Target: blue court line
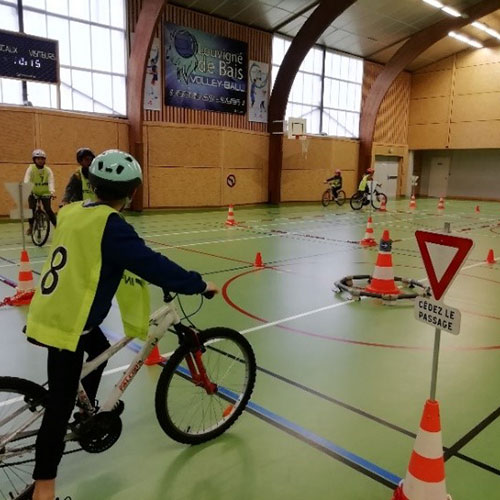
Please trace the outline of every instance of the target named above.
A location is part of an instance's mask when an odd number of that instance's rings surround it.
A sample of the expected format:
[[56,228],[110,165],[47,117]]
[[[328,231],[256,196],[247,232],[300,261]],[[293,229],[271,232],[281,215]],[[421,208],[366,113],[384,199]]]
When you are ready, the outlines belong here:
[[[382,483],[389,487],[396,487],[401,481],[400,477],[353,453],[345,449],[309,430],[249,400],[246,409],[251,413],[265,420],[283,430],[303,440],[317,448],[340,460],[344,463]],[[238,395],[229,390],[224,387],[219,387],[219,391],[224,397],[234,401],[238,399]],[[131,342],[126,346],[135,352],[142,350],[142,345],[136,342]],[[190,376],[189,372],[186,368],[178,367],[178,371],[183,375]],[[119,339],[117,335],[107,330],[103,329],[112,339]]]

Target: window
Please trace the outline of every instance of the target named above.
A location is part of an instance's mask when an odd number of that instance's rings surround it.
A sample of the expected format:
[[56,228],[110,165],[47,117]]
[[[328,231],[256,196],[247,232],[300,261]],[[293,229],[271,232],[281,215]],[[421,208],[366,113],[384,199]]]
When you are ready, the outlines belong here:
[[[126,115],[126,61],[127,57],[126,38],[125,0],[22,0],[23,8],[24,31],[28,34],[59,40],[60,75],[61,83],[61,108],[70,110],[122,115]],[[39,83],[27,82],[28,100],[35,106],[57,108],[58,102],[57,86]],[[0,79],[0,103],[23,104],[22,83],[16,80]],[[19,29],[18,22],[17,1],[4,0],[0,5],[0,15],[2,19],[2,28],[14,31]]]
[[[323,133],[334,136],[354,138],[359,137],[359,120],[361,105],[361,89],[363,74],[363,60],[314,46],[309,52],[304,60],[294,81],[289,97],[286,114],[286,118],[293,117],[307,118],[307,133]],[[272,74],[272,80],[273,86],[280,66],[291,43],[288,39],[276,36],[273,39]]]

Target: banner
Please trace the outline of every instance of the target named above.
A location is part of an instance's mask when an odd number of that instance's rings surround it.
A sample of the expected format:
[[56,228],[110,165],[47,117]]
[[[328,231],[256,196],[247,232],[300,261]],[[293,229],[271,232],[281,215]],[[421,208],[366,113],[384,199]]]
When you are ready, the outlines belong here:
[[144,109],[149,110],[161,110],[162,106],[161,91],[161,83],[159,77],[161,73],[161,43],[159,38],[154,38],[151,48],[146,69],[144,93]]
[[249,121],[267,123],[268,119],[267,114],[268,109],[269,87],[269,65],[266,63],[249,60],[248,83],[248,117]]
[[207,110],[240,114],[246,114],[247,82],[247,44],[239,41],[210,34],[170,23],[165,24],[165,56],[166,60],[165,75],[165,97],[167,105],[192,109]]

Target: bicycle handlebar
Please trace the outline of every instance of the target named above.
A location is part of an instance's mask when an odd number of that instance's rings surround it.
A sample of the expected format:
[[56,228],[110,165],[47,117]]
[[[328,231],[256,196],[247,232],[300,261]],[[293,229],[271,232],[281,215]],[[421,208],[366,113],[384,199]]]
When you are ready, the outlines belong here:
[[[174,295],[173,297],[171,293],[164,293],[163,301],[168,304],[174,300]],[[213,291],[208,291],[201,294],[204,297],[209,300],[213,298],[215,296],[215,292]]]

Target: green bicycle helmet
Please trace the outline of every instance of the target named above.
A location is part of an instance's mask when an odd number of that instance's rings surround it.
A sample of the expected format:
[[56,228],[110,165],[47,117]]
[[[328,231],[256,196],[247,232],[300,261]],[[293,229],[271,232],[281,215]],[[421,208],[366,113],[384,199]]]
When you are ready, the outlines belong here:
[[110,201],[123,199],[132,196],[133,192],[142,182],[142,172],[140,164],[128,153],[117,150],[107,150],[95,157],[89,168],[89,181],[97,196],[104,201]]

